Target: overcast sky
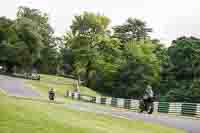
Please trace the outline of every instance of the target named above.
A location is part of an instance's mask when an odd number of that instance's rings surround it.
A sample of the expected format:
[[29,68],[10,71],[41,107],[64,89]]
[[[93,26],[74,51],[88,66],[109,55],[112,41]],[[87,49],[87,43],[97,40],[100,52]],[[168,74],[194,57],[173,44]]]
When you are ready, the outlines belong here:
[[168,43],[172,40],[178,37],[183,35],[200,37],[200,0],[1,0],[0,5],[0,16],[6,16],[10,18],[15,18],[17,7],[21,6],[21,5],[39,9],[48,13],[50,18],[50,23],[54,28],[57,34],[61,34],[67,30],[71,24],[74,15],[79,14],[83,11],[87,11],[98,12],[105,15],[109,17],[112,21],[111,25],[121,24],[129,17],[134,17],[139,18],[147,22],[148,26],[153,28],[152,36],[161,40],[166,43]]

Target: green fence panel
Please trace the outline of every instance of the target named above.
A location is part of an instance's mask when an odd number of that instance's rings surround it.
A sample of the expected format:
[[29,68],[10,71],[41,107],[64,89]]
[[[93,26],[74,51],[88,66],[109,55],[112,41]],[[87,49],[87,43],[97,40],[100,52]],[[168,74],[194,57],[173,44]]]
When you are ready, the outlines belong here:
[[168,113],[169,109],[169,103],[165,102],[160,102],[158,106],[158,112],[164,113]]
[[131,100],[127,99],[124,101],[124,108],[126,109],[130,109],[131,107]]
[[183,103],[182,106],[182,115],[188,116],[192,116],[196,115],[197,108],[197,104],[191,103]]

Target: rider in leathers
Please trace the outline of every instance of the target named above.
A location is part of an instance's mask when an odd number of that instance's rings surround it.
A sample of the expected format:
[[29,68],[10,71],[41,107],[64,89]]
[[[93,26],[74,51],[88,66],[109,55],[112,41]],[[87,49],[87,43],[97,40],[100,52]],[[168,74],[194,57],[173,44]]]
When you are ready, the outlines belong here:
[[145,110],[147,110],[147,108],[150,102],[151,104],[153,101],[154,93],[151,86],[149,85],[148,84],[146,90],[145,88],[145,92],[143,98],[143,99],[145,106]]

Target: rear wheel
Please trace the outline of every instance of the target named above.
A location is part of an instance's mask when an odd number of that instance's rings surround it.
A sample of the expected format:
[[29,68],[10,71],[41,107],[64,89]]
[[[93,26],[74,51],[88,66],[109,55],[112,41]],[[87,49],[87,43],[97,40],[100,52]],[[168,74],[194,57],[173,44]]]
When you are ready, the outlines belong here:
[[151,103],[149,103],[147,112],[148,114],[152,114],[154,110],[154,106],[153,102]]
[[139,103],[139,113],[142,113],[145,109],[144,101],[140,100]]

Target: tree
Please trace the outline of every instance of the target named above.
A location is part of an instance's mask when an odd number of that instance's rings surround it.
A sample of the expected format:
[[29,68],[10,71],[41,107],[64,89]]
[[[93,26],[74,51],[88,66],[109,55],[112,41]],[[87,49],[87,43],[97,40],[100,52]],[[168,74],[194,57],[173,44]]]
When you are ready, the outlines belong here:
[[91,79],[92,81],[91,75],[95,76],[96,72],[96,71],[94,67],[98,56],[97,46],[98,42],[101,37],[102,36],[106,36],[107,28],[110,22],[109,18],[106,17],[101,15],[87,12],[84,12],[83,14],[76,16],[75,17],[72,23],[71,28],[71,33],[67,32],[64,37],[64,40],[66,47],[71,49],[74,56],[73,58],[74,60],[73,66],[76,74],[77,76],[84,75],[85,82],[86,86],[91,87]]
[[7,69],[7,72],[12,72],[12,68],[16,63],[16,53],[15,48],[16,36],[17,36],[15,31],[14,22],[14,21],[9,19],[5,17],[0,17],[0,52],[0,63],[1,65],[5,65]]
[[40,11],[41,10],[36,9],[32,9],[28,7],[24,6],[20,6],[18,9],[17,13],[17,17],[18,19],[22,18],[26,18],[31,20],[35,23],[36,23],[39,28],[39,35],[40,33],[42,37],[42,41],[45,46],[47,46],[52,43],[52,36],[54,31],[53,30],[53,29],[49,23],[48,24],[49,19],[47,14]]
[[98,14],[96,14],[88,12],[84,12],[83,14],[76,16],[75,16],[73,21],[72,22],[71,29],[73,34],[76,35],[84,34],[84,35],[92,33],[94,34],[105,33],[107,29],[109,24],[110,24],[110,19],[105,16]]
[[10,41],[14,41],[10,39],[15,39],[10,37],[15,37],[14,34],[15,34],[14,31],[14,26],[13,28],[14,21],[11,20],[5,17],[0,17],[0,42],[5,41],[9,42]]
[[[48,17],[46,13],[44,13],[37,9],[33,9],[26,7],[19,7],[17,12],[17,16],[16,20],[11,20],[4,17],[0,17],[0,48],[2,52],[0,54],[0,63],[7,66],[9,72],[13,72],[12,71],[13,66],[19,66],[20,69],[24,69],[28,72],[31,72],[33,67],[35,68],[39,68],[41,72],[54,73],[60,64],[60,58],[58,50],[61,44],[60,43],[57,38],[53,36],[53,30],[48,22]],[[55,70],[53,69],[55,66]]]
[[120,39],[122,43],[123,42],[124,43],[134,39],[135,40],[140,41],[138,40],[143,40],[147,38],[148,38],[148,34],[153,31],[152,30],[152,29],[147,27],[146,23],[145,22],[138,19],[128,18],[128,20],[122,25],[115,26],[113,29],[114,31],[114,37],[116,37]]
[[[41,37],[41,42],[42,46],[40,52],[40,57],[38,58],[36,58],[36,60],[34,64],[40,72],[47,73],[56,73],[56,68],[57,70],[58,65],[56,65],[56,61],[58,61],[57,54],[59,54],[57,48],[58,48],[57,44],[59,44],[55,41],[60,40],[53,36],[53,34],[54,32],[52,27],[51,26],[48,21],[49,21],[48,15],[45,13],[44,13],[37,9],[31,9],[27,7],[22,6],[18,8],[17,17],[19,19],[23,19],[25,18],[30,20],[38,27],[37,32]],[[50,59],[52,60],[49,60]]]
[[21,19],[17,19],[16,24],[16,31],[18,40],[17,40],[16,44],[18,51],[18,57],[20,62],[24,69],[25,67],[28,72],[31,72],[32,67],[35,61],[39,58],[40,54],[40,52],[42,45],[42,38],[40,34],[39,33],[39,28],[36,23],[35,23],[31,20],[27,18],[19,18]]
[[153,86],[159,83],[160,77],[160,63],[158,59],[154,53],[155,45],[150,42],[151,41],[145,42],[131,41],[126,44],[124,56],[126,60],[124,64],[122,64],[120,69],[119,70],[118,74],[117,74],[113,83],[112,94],[115,96],[125,97],[130,98],[130,97],[137,98],[141,96],[146,86],[145,85],[149,84]]
[[100,91],[105,93],[109,93],[115,75],[120,67],[120,65],[124,63],[122,57],[122,51],[120,46],[121,44],[119,40],[108,36],[107,37],[103,36],[105,37],[100,37],[96,45],[96,50],[97,48],[98,55],[95,61],[96,65],[97,77],[97,86],[96,88]]
[[168,51],[169,59],[169,63],[165,76],[167,83],[166,87],[171,89],[167,92],[166,96],[166,100],[171,101],[178,101],[183,102],[181,101],[190,102],[199,102],[199,97],[200,97],[198,88],[200,75],[199,71],[200,65],[199,61],[200,57],[200,39],[193,37],[181,37],[175,40],[174,40],[171,47],[169,47]]

